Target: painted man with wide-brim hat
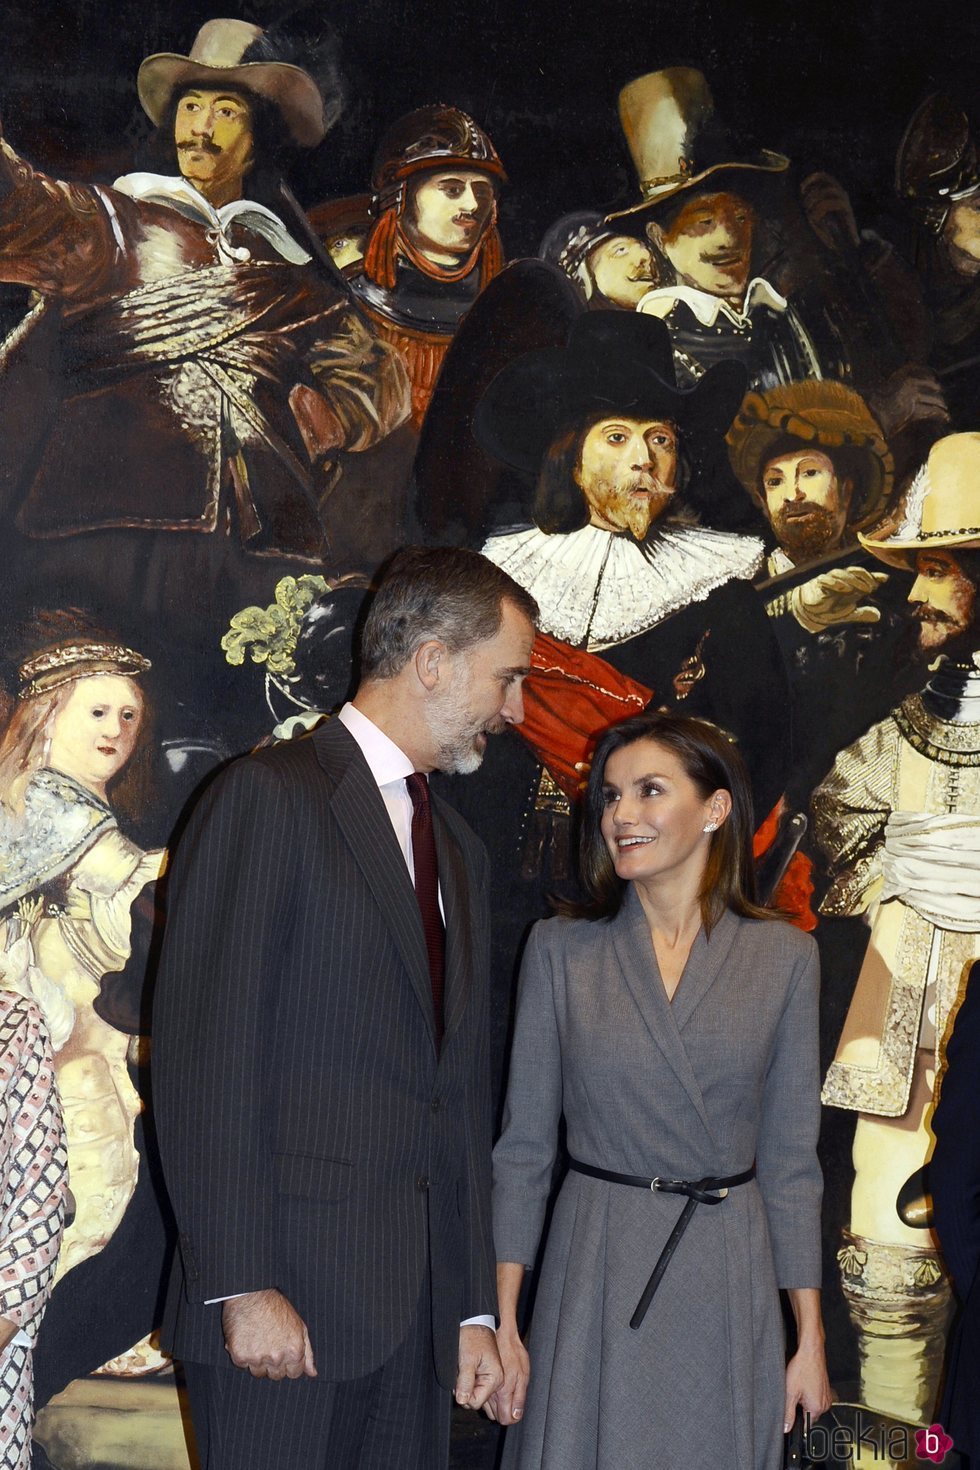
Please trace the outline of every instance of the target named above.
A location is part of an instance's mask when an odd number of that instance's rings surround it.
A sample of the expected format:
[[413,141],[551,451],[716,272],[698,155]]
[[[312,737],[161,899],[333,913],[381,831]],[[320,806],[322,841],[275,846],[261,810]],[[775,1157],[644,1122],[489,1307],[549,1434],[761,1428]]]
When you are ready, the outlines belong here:
[[576,790],[575,767],[596,729],[629,711],[614,703],[603,711],[601,692],[631,684],[633,697],[703,713],[737,734],[754,779],[760,821],[784,789],[788,751],[784,673],[762,602],[750,584],[764,557],[759,539],[697,524],[690,504],[711,502],[705,483],[717,473],[723,438],[741,400],[746,376],[739,364],[720,363],[690,389],[676,386],[669,338],[662,324],[633,312],[584,313],[573,326],[565,346],[523,354],[497,375],[478,406],[473,432],[484,449],[532,482],[531,526],[490,536],[482,551],[534,594],[542,611],[537,655],[560,679],[563,666],[580,693],[590,687],[597,702],[564,719],[565,736],[536,720],[534,678],[523,737],[538,745],[538,754],[565,792]]
[[777,545],[767,560],[769,576],[790,571],[855,545],[858,530],[879,521],[888,505],[894,478],[892,455],[880,427],[864,400],[852,389],[837,381],[813,379],[747,395],[726,437],[734,475],[771,525]]
[[[126,174],[110,188],[60,183],[37,174],[4,143],[0,169],[0,278],[31,286],[61,311],[57,334],[64,370],[64,395],[48,417],[41,408],[5,425],[18,563],[32,586],[56,573],[62,595],[98,611],[132,618],[137,609],[200,645],[202,624],[265,597],[277,569],[320,566],[332,556],[323,507],[342,502],[342,461],[380,440],[407,412],[404,370],[312,255],[302,219],[288,215],[282,198],[249,196],[280,142],[308,149],[320,143],[341,105],[335,68],[322,67],[320,80],[302,65],[303,47],[284,31],[223,18],[203,25],[188,54],[162,53],[145,59],[137,83],[143,107],[175,146],[179,172]],[[86,555],[74,554],[74,537],[86,535]],[[213,601],[218,584],[228,593],[219,606]]]
[[980,433],[961,433],[938,440],[906,496],[901,521],[860,535],[861,543],[887,566],[913,575],[908,599],[915,617],[919,653],[930,669],[926,684],[840,754],[813,798],[816,835],[829,865],[830,886],[820,908],[829,916],[863,915],[872,932],[844,1028],[824,1085],[824,1103],[857,1112],[851,1215],[839,1255],[843,1289],[858,1336],[863,1404],[916,1420],[932,1413],[942,1367],[951,1299],[948,1277],[930,1232],[920,1171],[932,1148],[930,1120],[948,1034],[973,963],[980,955],[980,515]]
[[841,365],[833,339],[822,340],[804,324],[780,290],[762,276],[751,274],[759,209],[765,209],[789,166],[788,157],[735,136],[720,119],[706,77],[693,67],[671,67],[635,78],[622,89],[619,99],[620,119],[640,183],[640,199],[607,217],[610,225],[625,219],[644,226],[663,263],[665,280],[642,299],[637,309],[664,320],[670,332],[679,376],[689,382],[714,363],[731,357],[745,364],[751,388],[765,389],[790,381],[836,374]]

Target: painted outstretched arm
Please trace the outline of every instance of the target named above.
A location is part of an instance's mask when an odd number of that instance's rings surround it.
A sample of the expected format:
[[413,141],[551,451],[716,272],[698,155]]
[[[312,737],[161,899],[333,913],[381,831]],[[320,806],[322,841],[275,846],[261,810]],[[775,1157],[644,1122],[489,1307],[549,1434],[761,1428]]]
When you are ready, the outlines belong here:
[[90,299],[102,293],[119,252],[110,217],[95,187],[53,180],[35,170],[17,154],[5,139],[0,138],[0,280],[29,287],[45,295],[69,298],[83,294]]

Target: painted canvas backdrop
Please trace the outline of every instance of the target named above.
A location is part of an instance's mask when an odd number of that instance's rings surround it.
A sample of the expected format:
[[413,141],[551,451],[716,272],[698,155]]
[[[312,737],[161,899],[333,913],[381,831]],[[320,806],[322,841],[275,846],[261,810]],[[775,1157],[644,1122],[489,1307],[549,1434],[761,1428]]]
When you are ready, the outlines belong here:
[[[913,5],[870,6],[848,16],[830,4],[634,4],[604,7],[402,5],[373,2],[331,17],[341,39],[348,102],[322,148],[294,163],[291,184],[304,205],[366,189],[375,142],[391,120],[418,104],[446,100],[470,111],[491,134],[510,176],[500,202],[500,228],[509,257],[529,254],[553,218],[573,208],[606,208],[632,199],[635,182],[616,116],[617,91],[632,75],[679,61],[706,71],[721,111],[791,157],[798,173],[826,167],[847,186],[862,225],[895,213],[892,184],[895,150],[911,111],[929,90],[941,87],[970,103],[977,32],[967,6],[931,6],[928,19]],[[153,925],[149,908],[108,933],[116,948],[83,967],[72,953],[50,961],[58,975],[101,996],[100,1060],[107,1085],[92,1096],[100,1121],[118,1140],[107,1243],[81,1252],[57,1289],[38,1366],[42,1401],[74,1363],[87,1372],[132,1348],[154,1317],[167,1236],[142,1115],[146,1021],[141,984]],[[151,662],[143,740],[147,776],[119,815],[121,840],[107,857],[103,899],[116,918],[143,889],[188,797],[213,766],[267,735],[273,723],[261,665],[230,663],[220,641],[229,632],[228,607],[217,594],[209,617],[206,568],[195,562],[161,591],[154,609],[119,618],[112,632]],[[142,57],[155,50],[186,50],[210,10],[196,5],[117,6],[110,17],[99,5],[10,6],[5,17],[5,76],[0,103],[5,135],[24,157],[54,176],[106,183],[150,158],[152,131],[135,98],[135,72]],[[142,1443],[159,1379],[152,1349],[138,1349],[99,1378],[81,1380],[59,1421],[49,1417],[53,1463],[85,1464],[96,1451],[125,1459],[126,1443]],[[832,1374],[839,1384],[855,1383],[858,1371],[854,1334],[839,1291],[836,1256],[851,1183],[851,1114],[828,1109],[823,1152],[827,1174],[827,1313]],[[4,596],[2,633],[9,694],[16,688],[14,665],[33,624],[65,609],[71,559],[88,554],[82,538],[66,547],[65,577],[53,570],[15,600]],[[863,933],[854,920],[822,928],[828,980],[824,1009],[824,1047],[829,1062],[843,1021]],[[56,418],[60,367],[40,336],[30,380],[7,411],[41,426],[25,453],[38,456]],[[122,1445],[105,1450],[103,1407],[120,1402],[140,1411],[140,1429],[124,1428]],[[14,331],[32,305],[25,291],[7,287],[1,301],[5,328]],[[241,7],[237,14],[264,25],[283,13],[273,4]],[[180,613],[190,594],[205,608],[190,635]],[[273,606],[283,568],[270,561],[263,607]],[[324,569],[328,576],[371,570],[345,562]],[[8,452],[7,483],[23,471]],[[65,498],[80,492],[66,477]],[[139,442],[138,420],[126,429]]]

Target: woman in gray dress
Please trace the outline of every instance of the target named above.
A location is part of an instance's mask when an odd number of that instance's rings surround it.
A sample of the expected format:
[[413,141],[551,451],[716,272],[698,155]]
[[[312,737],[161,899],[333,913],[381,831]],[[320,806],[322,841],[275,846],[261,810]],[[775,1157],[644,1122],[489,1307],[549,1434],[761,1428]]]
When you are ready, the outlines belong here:
[[[613,728],[598,743],[588,786],[580,863],[588,901],[578,911],[534,926],[523,965],[503,1132],[494,1154],[494,1217],[504,1384],[491,1401],[491,1414],[511,1428],[503,1465],[523,1470],[683,1470],[723,1463],[735,1470],[772,1470],[781,1464],[782,1435],[799,1405],[814,1418],[830,1406],[819,1299],[821,1175],[815,1152],[819,1117],[816,947],[811,939],[753,903],[751,800],[744,767],[729,736],[705,720],[647,713]],[[548,1232],[528,1354],[517,1331],[517,1301],[524,1270],[534,1262],[544,1222],[562,1115],[571,1159]],[[797,1325],[797,1351],[786,1366],[778,1288],[787,1289]]]

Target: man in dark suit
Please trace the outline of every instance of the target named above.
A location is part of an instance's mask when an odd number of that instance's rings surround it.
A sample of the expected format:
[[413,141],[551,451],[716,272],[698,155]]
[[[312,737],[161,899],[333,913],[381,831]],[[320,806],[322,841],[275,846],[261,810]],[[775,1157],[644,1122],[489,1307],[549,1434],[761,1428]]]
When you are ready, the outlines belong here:
[[529,666],[537,605],[512,579],[471,551],[414,549],[394,558],[369,610],[361,642],[361,681],[353,702],[309,738],[258,752],[228,766],[199,804],[176,853],[154,1019],[154,1099],[161,1156],[179,1230],[179,1251],[165,1314],[164,1342],[185,1363],[201,1463],[209,1470],[280,1466],[293,1470],[434,1470],[448,1460],[450,1390],[458,1403],[478,1409],[501,1380],[493,1329],[495,1294],[489,1217],[488,866],[485,851],[455,811],[427,792],[426,772],[476,770],[489,736],[523,719],[521,684]]

